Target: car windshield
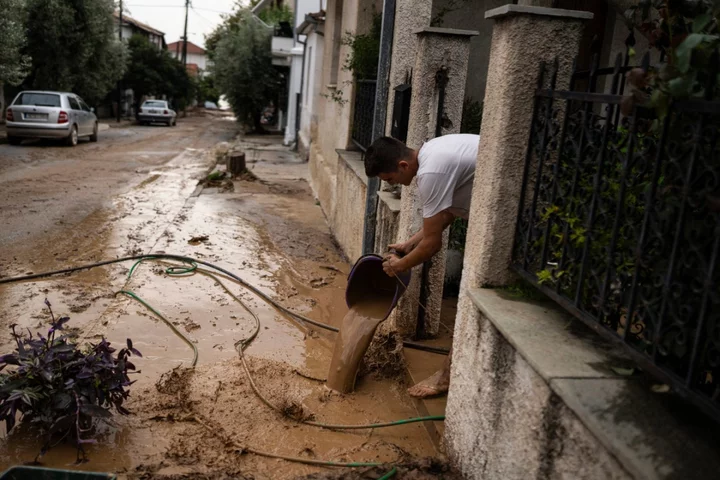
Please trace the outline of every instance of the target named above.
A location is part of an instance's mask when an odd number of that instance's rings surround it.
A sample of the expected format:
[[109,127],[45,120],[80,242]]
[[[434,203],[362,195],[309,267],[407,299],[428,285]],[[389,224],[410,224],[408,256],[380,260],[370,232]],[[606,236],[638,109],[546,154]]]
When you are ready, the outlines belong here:
[[61,105],[60,95],[55,94],[39,93],[26,92],[21,94],[14,103],[14,105],[25,105],[49,107],[60,107]]
[[166,105],[164,101],[146,101],[143,106],[146,107],[165,108],[166,108]]

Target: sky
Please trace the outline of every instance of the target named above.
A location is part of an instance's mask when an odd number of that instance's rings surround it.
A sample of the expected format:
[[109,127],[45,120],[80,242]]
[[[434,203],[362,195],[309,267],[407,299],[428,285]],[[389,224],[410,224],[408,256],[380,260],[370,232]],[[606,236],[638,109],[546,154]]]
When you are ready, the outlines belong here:
[[[168,44],[179,40],[183,33],[185,14],[185,0],[123,0],[123,9],[124,13],[137,20],[165,33],[165,39]],[[190,2],[191,6],[188,17],[188,40],[202,47],[205,45],[204,36],[210,33],[222,21],[221,14],[226,13],[231,13],[237,0],[195,0]]]

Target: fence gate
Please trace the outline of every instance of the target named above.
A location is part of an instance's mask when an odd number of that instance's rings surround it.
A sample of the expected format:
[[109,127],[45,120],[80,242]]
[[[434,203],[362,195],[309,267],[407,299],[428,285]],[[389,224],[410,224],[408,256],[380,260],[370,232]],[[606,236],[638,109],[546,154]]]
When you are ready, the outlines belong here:
[[[613,68],[598,68],[596,59],[590,71],[573,71],[569,91],[555,91],[557,68],[541,68],[527,153],[513,255],[513,269],[578,318],[611,341],[621,345],[642,368],[670,386],[719,422],[720,416],[720,222],[720,102],[714,100],[718,61],[716,56],[703,99],[674,102],[665,117],[659,118],[654,110],[636,106],[628,117],[620,113],[625,73],[631,69],[619,56]],[[581,93],[573,88],[581,81],[587,89]],[[648,69],[646,56],[642,68]]]

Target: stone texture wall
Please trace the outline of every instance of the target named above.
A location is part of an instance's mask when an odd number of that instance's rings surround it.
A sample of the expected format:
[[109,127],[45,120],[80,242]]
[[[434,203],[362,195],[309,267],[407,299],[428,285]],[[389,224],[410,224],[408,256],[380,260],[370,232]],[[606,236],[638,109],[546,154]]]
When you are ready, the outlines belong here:
[[330,224],[333,234],[350,262],[354,263],[362,254],[362,240],[365,210],[365,204],[364,200],[367,192],[367,177],[365,176],[360,154],[356,152],[341,152],[338,163],[336,191],[341,193],[336,197],[334,215],[330,219]]
[[470,53],[468,70],[473,75],[468,75],[465,90],[465,96],[482,103],[484,96],[492,33],[493,22],[484,18],[485,11],[505,4],[508,0],[476,0],[461,2],[454,0],[434,0],[432,7],[432,14],[433,26],[449,28],[477,30],[479,34],[471,39],[470,46]]
[[465,320],[455,326],[455,352],[453,362],[450,394],[448,400],[445,441],[453,459],[465,478],[517,480],[534,479],[624,479],[631,478],[614,457],[607,452],[576,417],[551,390],[547,384],[483,314],[472,305],[470,310],[464,310]]
[[[410,148],[419,149],[424,142],[434,137],[439,98],[439,93],[436,83],[436,73],[442,68],[446,68],[448,75],[444,104],[445,124],[441,134],[458,133],[460,128],[469,54],[469,35],[462,35],[427,31],[419,34],[420,39],[413,73],[411,105],[407,144]],[[438,333],[445,265],[445,257],[448,235],[447,229],[443,236],[443,248],[429,262],[428,285],[430,294],[421,299],[421,283],[423,266],[414,267],[410,285],[399,303],[397,311],[397,323],[400,334],[413,337],[417,332],[419,300],[424,306],[423,336],[434,336]],[[402,188],[401,209],[398,232],[398,241],[405,241],[422,228],[422,205],[417,194],[416,179],[411,185]]]
[[[582,29],[582,20],[523,13],[497,17],[493,31],[477,166],[472,198],[454,339],[453,363],[447,409],[446,437],[450,454],[469,478],[499,478],[550,478],[536,476],[540,459],[533,460],[541,450],[537,432],[529,426],[541,425],[542,412],[550,396],[549,389],[496,340],[481,336],[483,319],[468,295],[468,290],[488,285],[502,285],[514,279],[509,267],[526,149],[533,106],[534,93],[541,61],[553,62],[556,57],[561,59],[561,73],[558,77],[559,89],[567,85],[572,60],[575,56]],[[499,395],[494,400],[486,395]]]
[[415,32],[420,29],[429,26],[433,4],[433,0],[396,0],[395,22],[392,49],[392,60],[390,69],[387,116],[386,125],[386,134],[390,135],[391,127],[392,113],[394,102],[394,88],[406,82],[406,77],[411,71],[415,63],[415,56],[418,46],[418,41]]

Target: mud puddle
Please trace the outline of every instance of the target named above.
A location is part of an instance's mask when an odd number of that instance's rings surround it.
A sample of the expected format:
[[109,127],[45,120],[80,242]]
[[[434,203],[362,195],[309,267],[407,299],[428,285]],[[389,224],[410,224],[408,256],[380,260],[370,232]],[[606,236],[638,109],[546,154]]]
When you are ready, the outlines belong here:
[[[211,278],[200,273],[169,277],[163,264],[144,261],[127,281],[128,264],[105,267],[74,276],[0,288],[2,314],[17,316],[20,323],[34,329],[45,321],[41,303],[47,295],[56,313],[68,313],[81,338],[91,340],[104,336],[117,345],[130,338],[144,356],[135,362],[139,370],[127,406],[135,415],[114,419],[116,426],[100,437],[101,443],[88,448],[89,463],[71,468],[119,472],[128,478],[150,478],[177,475],[187,478],[244,478],[294,478],[327,470],[244,454],[229,446],[227,440],[278,454],[338,461],[404,461],[437,453],[422,423],[371,431],[324,431],[282,417],[256,398],[239,363],[234,344],[252,333],[255,320]],[[134,252],[182,254],[216,264],[234,273],[282,303],[314,319],[337,325],[347,312],[343,295],[349,266],[335,247],[322,215],[303,180],[288,175],[282,165],[265,166],[258,164],[256,170],[266,183],[235,181],[233,193],[205,194],[171,202],[166,197],[187,195],[195,188],[190,177],[173,191],[169,183],[179,178],[163,174],[119,198],[106,216],[107,231],[90,243],[98,246],[98,259]],[[293,322],[244,288],[220,277],[230,290],[258,314],[261,324],[259,336],[245,352],[257,385],[273,403],[304,412],[328,423],[370,423],[418,416],[401,380],[359,377],[353,395],[333,394],[323,385],[330,363],[335,334]],[[29,433],[17,432],[0,443],[0,469],[32,459],[41,443]],[[140,304],[125,297],[112,296],[121,287],[131,290],[153,306],[196,343],[200,360],[195,370],[186,370],[192,359],[192,350]],[[58,445],[43,460],[47,466],[65,468],[75,457],[73,447]],[[178,366],[178,378],[158,390],[157,381]],[[192,417],[201,418],[224,436],[219,437]],[[151,193],[160,192],[156,200]]]

